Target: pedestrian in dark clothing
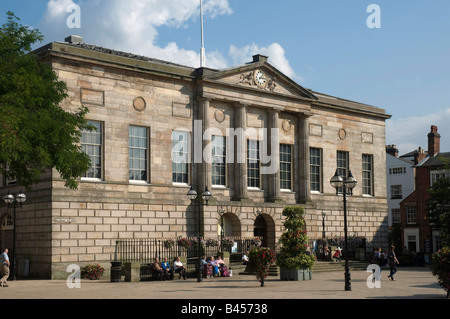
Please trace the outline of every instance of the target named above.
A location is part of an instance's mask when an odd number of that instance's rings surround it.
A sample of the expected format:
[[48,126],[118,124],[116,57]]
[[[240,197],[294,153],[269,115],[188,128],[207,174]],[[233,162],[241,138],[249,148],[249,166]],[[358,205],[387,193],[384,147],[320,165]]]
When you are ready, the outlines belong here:
[[391,244],[389,253],[387,254],[387,258],[390,269],[390,275],[388,276],[389,280],[395,281],[394,277],[393,277],[396,272],[398,271],[397,266],[399,264],[398,260],[394,251],[395,247],[392,245]]

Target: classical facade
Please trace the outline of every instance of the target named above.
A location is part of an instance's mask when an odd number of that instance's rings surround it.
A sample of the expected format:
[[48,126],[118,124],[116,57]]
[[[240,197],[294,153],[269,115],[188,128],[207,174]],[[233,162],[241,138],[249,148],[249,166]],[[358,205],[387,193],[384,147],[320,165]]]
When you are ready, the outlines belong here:
[[[48,172],[27,196],[27,202],[17,210],[17,259],[30,259],[30,274],[41,277],[66,278],[66,265],[99,262],[109,268],[117,238],[171,238],[194,235],[199,232],[197,207],[185,196],[192,186],[200,195],[207,187],[213,196],[200,217],[201,232],[207,237],[217,236],[221,214],[224,219],[225,235],[251,237],[256,231],[263,236],[265,245],[275,248],[283,229],[282,209],[287,205],[301,205],[307,210],[305,218],[310,239],[322,238],[322,212],[326,212],[325,231],[327,237],[343,237],[344,222],[342,198],[328,182],[337,169],[344,175],[351,171],[359,183],[348,198],[348,234],[367,238],[368,250],[374,245],[387,245],[387,218],[385,122],[390,116],[382,109],[316,92],[302,87],[271,65],[265,56],[255,55],[250,63],[223,70],[198,69],[84,44],[81,38],[71,37],[64,42],[53,42],[35,51],[39,59],[50,64],[60,80],[67,82],[69,96],[62,106],[70,112],[84,105],[90,109],[87,118],[98,130],[83,133],[82,147],[91,156],[92,167],[81,180],[78,190],[68,190],[56,172]],[[5,182],[1,193],[18,192],[20,188]],[[1,214],[5,218],[12,211],[2,207]]]

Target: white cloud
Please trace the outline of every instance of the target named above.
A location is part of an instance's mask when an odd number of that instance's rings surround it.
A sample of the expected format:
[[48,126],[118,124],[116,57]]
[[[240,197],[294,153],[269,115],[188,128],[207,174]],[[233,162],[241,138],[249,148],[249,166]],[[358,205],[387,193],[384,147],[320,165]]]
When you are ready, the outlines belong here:
[[260,54],[265,55],[269,57],[269,62],[277,68],[286,75],[294,80],[303,81],[301,77],[296,74],[285,55],[285,51],[281,45],[277,43],[273,43],[265,47],[260,47],[254,43],[253,44],[238,48],[233,45],[230,46],[229,54],[232,60],[233,64],[237,65],[249,62],[249,58],[256,54]]
[[[198,52],[183,49],[173,42],[161,47],[156,44],[158,33],[157,28],[164,26],[175,28],[185,27],[188,22],[199,18],[199,0],[135,0],[131,1],[117,0],[98,0],[84,1],[79,3],[81,10],[81,29],[67,29],[66,20],[71,13],[67,13],[67,8],[75,2],[71,0],[49,0],[46,11],[42,19],[40,29],[48,41],[62,41],[70,31],[74,34],[81,33],[87,43],[106,47],[117,50],[138,54],[182,64],[198,67],[200,59]],[[232,13],[227,0],[204,0],[204,11],[205,17],[213,18],[219,15],[224,15]],[[207,52],[208,67],[219,68],[226,65],[225,60],[218,52]]]
[[[67,35],[74,34],[81,35],[87,43],[154,58],[199,68],[200,62],[199,50],[189,50],[182,48],[175,42],[171,42],[162,46],[157,44],[159,27],[179,28],[187,27],[191,21],[199,20],[199,0],[134,0],[130,1],[120,0],[92,0],[86,1],[60,0],[48,0],[47,9],[42,19],[39,29],[46,37],[46,41],[62,41]],[[217,51],[206,51],[206,66],[215,69],[222,69],[230,66],[229,60],[234,65],[250,62],[253,54],[261,54],[269,56],[269,62],[293,80],[302,81],[301,77],[296,74],[286,57],[284,48],[280,44],[276,43],[261,47],[254,43],[240,48],[231,45],[228,53],[223,54]],[[228,15],[232,13],[228,0],[203,0],[203,7],[205,18],[211,19],[220,15]],[[81,29],[70,29],[66,27],[66,21],[69,14],[66,9],[75,3],[81,7]]]
[[386,122],[386,144],[395,144],[399,150],[400,155],[407,153],[416,149],[420,146],[426,151],[428,148],[428,140],[427,136],[431,129],[431,126],[434,125],[438,127],[438,132],[441,136],[440,148],[441,152],[450,152],[450,108],[448,108],[421,116],[398,118],[399,119],[393,118]]

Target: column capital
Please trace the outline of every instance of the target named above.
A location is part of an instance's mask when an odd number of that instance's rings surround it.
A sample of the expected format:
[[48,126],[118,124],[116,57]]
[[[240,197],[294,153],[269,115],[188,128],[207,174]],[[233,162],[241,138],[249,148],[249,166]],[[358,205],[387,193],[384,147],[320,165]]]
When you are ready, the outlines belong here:
[[311,112],[305,111],[306,112],[297,113],[297,117],[300,119],[308,119],[313,116],[315,115]]

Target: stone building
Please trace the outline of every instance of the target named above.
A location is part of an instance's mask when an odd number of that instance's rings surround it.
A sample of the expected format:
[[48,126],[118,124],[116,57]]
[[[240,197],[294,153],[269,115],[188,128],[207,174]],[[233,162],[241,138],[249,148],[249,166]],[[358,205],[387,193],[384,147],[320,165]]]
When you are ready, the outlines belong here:
[[[275,248],[283,229],[282,209],[287,205],[301,205],[307,210],[305,219],[310,240],[322,237],[322,212],[326,212],[325,229],[327,237],[343,237],[343,199],[328,182],[337,170],[345,175],[350,169],[359,183],[348,200],[348,234],[367,238],[369,250],[374,245],[387,245],[387,215],[385,132],[385,120],[390,118],[383,109],[339,98],[304,88],[275,68],[264,55],[255,55],[250,63],[226,69],[193,68],[86,44],[78,37],[68,37],[65,42],[53,42],[35,51],[39,59],[50,64],[61,80],[67,83],[69,96],[62,106],[67,110],[75,110],[82,105],[89,107],[88,120],[99,129],[95,132],[83,134],[82,148],[91,156],[93,166],[81,180],[78,190],[68,190],[56,172],[48,172],[27,196],[27,202],[17,210],[17,259],[30,259],[30,275],[55,278],[66,277],[66,265],[99,262],[109,268],[116,240],[126,238],[168,238],[197,235],[199,218],[196,206],[185,196],[192,186],[199,194],[208,188],[214,196],[204,208],[200,228],[205,237],[217,236],[220,218],[223,213],[225,235],[247,237],[263,234],[265,245]],[[20,188],[3,180],[2,194],[18,192]],[[11,211],[3,207],[0,213],[6,221]],[[186,160],[178,163],[172,160],[174,156]],[[9,228],[2,228],[2,233],[9,232]]]

